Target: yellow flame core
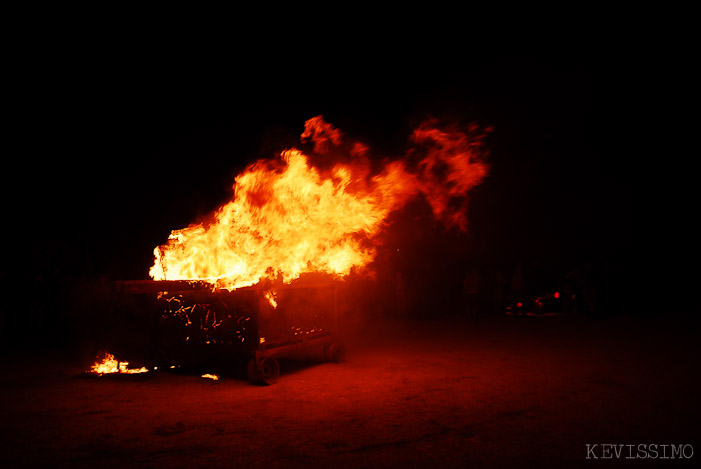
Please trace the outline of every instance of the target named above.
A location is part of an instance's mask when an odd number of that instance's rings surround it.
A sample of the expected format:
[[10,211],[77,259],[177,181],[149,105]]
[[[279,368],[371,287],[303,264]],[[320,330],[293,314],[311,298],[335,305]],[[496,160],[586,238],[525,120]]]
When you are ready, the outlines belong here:
[[[425,127],[416,131],[414,138],[417,142],[430,141],[432,146],[416,172],[409,171],[404,160],[391,161],[375,176],[369,178],[367,164],[338,164],[322,176],[317,168],[310,165],[308,157],[297,149],[284,151],[278,160],[259,160],[235,179],[233,199],[216,211],[211,220],[172,232],[167,243],[154,249],[155,261],[148,274],[155,280],[176,280],[199,279],[208,280],[230,290],[253,285],[262,279],[281,277],[287,284],[304,273],[317,272],[346,276],[354,269],[365,266],[376,257],[372,239],[381,229],[390,212],[403,206],[410,197],[423,193],[438,217],[462,226],[462,217],[447,213],[449,198],[465,194],[468,189],[479,183],[486,173],[486,167],[475,159],[479,147],[464,134]],[[312,125],[327,125],[321,129],[327,133],[335,130],[319,118]],[[439,181],[435,175],[437,167],[447,174]],[[323,142],[340,143],[340,134]],[[272,294],[268,299],[274,308],[276,300]]]

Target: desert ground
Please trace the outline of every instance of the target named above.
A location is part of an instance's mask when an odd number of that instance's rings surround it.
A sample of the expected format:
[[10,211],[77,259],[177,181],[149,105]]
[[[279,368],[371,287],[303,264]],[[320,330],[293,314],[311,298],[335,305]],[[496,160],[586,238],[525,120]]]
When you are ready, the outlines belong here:
[[[209,366],[138,375],[86,376],[85,365],[75,354],[41,351],[30,345],[2,354],[2,417],[2,467],[501,467],[694,466],[701,454],[698,320],[688,316],[660,317],[614,317],[601,319],[554,317],[443,318],[431,320],[379,319],[351,324],[344,338],[348,351],[345,363],[324,363],[312,355],[280,359],[281,375],[276,385],[252,386],[239,366]],[[587,444],[624,444],[690,444],[696,453],[690,460],[587,460]],[[216,381],[200,377],[204,372],[218,373],[222,378]]]

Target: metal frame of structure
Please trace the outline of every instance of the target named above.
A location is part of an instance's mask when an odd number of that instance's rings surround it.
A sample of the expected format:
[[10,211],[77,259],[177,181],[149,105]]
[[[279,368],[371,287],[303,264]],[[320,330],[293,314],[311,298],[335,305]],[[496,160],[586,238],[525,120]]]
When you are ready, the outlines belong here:
[[[179,359],[202,356],[204,351],[217,354],[235,354],[248,358],[247,375],[252,384],[274,384],[279,376],[278,357],[311,348],[323,348],[325,360],[341,362],[345,356],[345,346],[335,339],[337,291],[335,283],[295,283],[288,285],[277,285],[274,290],[268,286],[253,286],[234,290],[216,289],[213,284],[203,281],[121,281],[115,283],[115,290],[121,301],[142,310],[148,309],[153,316],[149,363],[154,367],[163,366]],[[273,290],[277,298],[271,302],[270,295]]]

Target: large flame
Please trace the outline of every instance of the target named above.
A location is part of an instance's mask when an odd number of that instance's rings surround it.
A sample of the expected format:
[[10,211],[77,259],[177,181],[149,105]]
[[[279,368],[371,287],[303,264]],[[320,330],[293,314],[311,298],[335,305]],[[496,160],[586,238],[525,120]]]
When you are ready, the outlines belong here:
[[[464,195],[485,177],[483,134],[474,126],[463,130],[438,128],[433,120],[419,127],[412,136],[422,155],[417,164],[411,164],[410,156],[386,162],[379,171],[371,173],[366,146],[358,142],[347,145],[346,157],[330,169],[322,170],[312,165],[308,156],[296,149],[285,150],[276,160],[258,160],[235,179],[233,199],[215,212],[210,220],[172,232],[167,243],[154,249],[155,261],[149,272],[154,280],[202,279],[211,281],[221,288],[234,289],[257,284],[261,279],[282,277],[283,282],[290,282],[304,273],[321,272],[343,276],[368,265],[375,257],[374,238],[386,223],[389,213],[400,208],[411,198],[423,194],[437,218],[460,228],[465,229]],[[319,116],[306,121],[302,142],[311,139],[316,153],[326,154],[332,145],[335,154],[342,152],[344,136]],[[409,156],[420,154],[414,149]]]

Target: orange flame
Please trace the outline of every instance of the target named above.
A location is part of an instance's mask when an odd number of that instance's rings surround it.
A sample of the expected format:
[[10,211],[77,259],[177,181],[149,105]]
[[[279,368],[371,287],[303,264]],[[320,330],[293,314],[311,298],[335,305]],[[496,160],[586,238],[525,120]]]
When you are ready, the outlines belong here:
[[[296,149],[285,150],[276,160],[258,160],[235,179],[233,199],[217,210],[210,221],[171,232],[168,243],[154,249],[155,261],[149,272],[154,280],[204,279],[229,290],[257,284],[261,279],[281,277],[284,282],[290,282],[304,273],[321,272],[342,276],[368,265],[376,257],[372,240],[383,227],[390,213],[400,208],[413,197],[423,193],[437,218],[451,225],[465,229],[464,201],[455,208],[454,201],[462,197],[486,176],[487,168],[481,159],[485,155],[483,137],[474,126],[464,130],[438,128],[432,120],[419,127],[413,134],[413,141],[425,147],[425,155],[412,171],[409,158],[390,161],[372,177],[365,156],[369,148],[356,141],[347,152],[349,162],[336,164],[331,170],[322,171],[311,164],[308,156]],[[312,139],[316,153],[326,153],[332,144],[340,149],[343,139],[342,133],[318,116],[306,122],[302,140]]]
[[91,366],[91,372],[101,375],[103,374],[120,373],[131,374],[144,373],[148,372],[148,369],[144,367],[137,369],[128,368],[129,363],[119,361],[111,354],[107,353],[102,361],[97,362]]

